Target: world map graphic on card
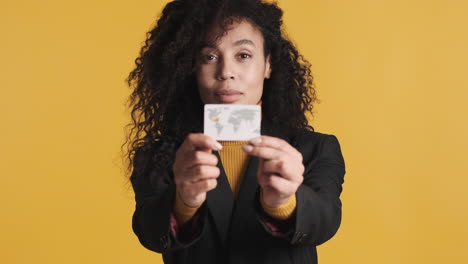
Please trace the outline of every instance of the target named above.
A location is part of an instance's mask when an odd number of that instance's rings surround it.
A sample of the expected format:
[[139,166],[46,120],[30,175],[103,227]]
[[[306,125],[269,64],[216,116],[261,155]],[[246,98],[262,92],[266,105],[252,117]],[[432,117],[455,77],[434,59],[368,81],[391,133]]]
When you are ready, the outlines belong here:
[[217,140],[232,140],[245,141],[260,136],[261,120],[261,107],[258,105],[241,105],[219,104],[206,104],[204,114],[204,134],[205,134]]

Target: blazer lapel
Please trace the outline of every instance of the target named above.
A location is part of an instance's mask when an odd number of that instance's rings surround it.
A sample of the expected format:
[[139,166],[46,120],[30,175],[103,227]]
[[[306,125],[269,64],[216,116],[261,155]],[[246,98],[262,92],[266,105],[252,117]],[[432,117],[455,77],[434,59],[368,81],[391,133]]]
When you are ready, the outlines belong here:
[[255,194],[258,187],[257,175],[258,163],[258,158],[251,156],[249,160],[239,192],[237,199],[234,206],[233,211],[232,234],[238,233],[245,224],[246,221],[249,221],[250,216],[255,213],[253,203],[255,198]]
[[212,215],[213,216],[216,227],[221,238],[221,240],[225,247],[227,247],[228,233],[229,231],[233,205],[234,203],[234,196],[222,165],[220,156],[218,152],[214,150],[214,154],[218,157],[218,163],[217,165],[220,170],[220,175],[218,178],[217,187],[211,191],[207,192],[207,204]]
[[[258,157],[250,156],[236,202],[234,196],[227,178],[218,151],[213,151],[219,160],[217,165],[220,170],[220,174],[217,187],[207,193],[207,204],[212,215],[223,245],[227,248],[229,239],[228,235],[240,235],[242,228],[249,220],[251,216],[255,214],[254,201],[257,188],[259,187],[257,179],[258,161]],[[262,120],[261,134],[279,137],[287,140],[274,132],[276,132],[272,127]]]
[[[259,160],[257,157],[251,156],[249,160],[241,186],[237,200],[235,201],[232,215],[233,219],[231,225],[230,235],[235,236],[242,235],[245,227],[248,222],[252,220],[252,216],[256,215],[255,206],[256,193],[259,186],[257,178],[257,173]],[[267,135],[280,138],[290,143],[290,139],[285,136],[278,134],[270,124],[262,120],[261,135]]]

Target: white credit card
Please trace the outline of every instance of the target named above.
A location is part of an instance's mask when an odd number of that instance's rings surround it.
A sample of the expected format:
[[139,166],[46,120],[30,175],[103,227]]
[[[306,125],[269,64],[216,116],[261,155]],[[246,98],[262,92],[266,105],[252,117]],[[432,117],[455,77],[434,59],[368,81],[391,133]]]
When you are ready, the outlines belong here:
[[217,140],[226,141],[247,141],[255,137],[260,136],[261,126],[261,105],[245,105],[223,104],[206,104],[204,110],[204,134],[205,134]]

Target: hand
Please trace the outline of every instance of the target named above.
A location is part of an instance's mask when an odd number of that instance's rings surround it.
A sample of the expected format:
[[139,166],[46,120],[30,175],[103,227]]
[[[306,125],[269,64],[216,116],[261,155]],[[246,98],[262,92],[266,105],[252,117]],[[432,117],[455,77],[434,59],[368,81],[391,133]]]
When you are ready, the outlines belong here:
[[212,154],[212,150],[220,150],[223,146],[218,142],[209,136],[202,134],[189,134],[176,152],[175,160],[173,166],[173,170],[177,193],[184,203],[188,206],[193,208],[198,207],[206,200],[206,193],[210,190],[214,189],[217,185],[217,179],[221,173],[217,166],[218,160],[216,156]]
[[264,203],[269,207],[277,208],[287,201],[289,197],[296,193],[297,190],[303,181],[303,176],[304,170],[302,154],[284,140],[278,138],[267,136],[261,136],[251,140],[248,144],[243,146],[243,150],[249,154],[259,158],[259,165],[257,173],[258,182],[262,190],[262,198]]

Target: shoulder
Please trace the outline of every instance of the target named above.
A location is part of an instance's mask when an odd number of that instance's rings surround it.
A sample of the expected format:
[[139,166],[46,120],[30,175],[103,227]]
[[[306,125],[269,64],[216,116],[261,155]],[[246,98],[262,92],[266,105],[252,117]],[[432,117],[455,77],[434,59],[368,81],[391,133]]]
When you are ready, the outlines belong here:
[[305,161],[310,160],[308,161],[319,159],[328,159],[331,155],[336,159],[343,161],[340,144],[338,138],[334,135],[325,133],[317,132],[305,129],[300,129],[293,134],[290,138],[290,144],[298,150],[302,154]]
[[133,166],[136,174],[148,173],[149,170],[159,169],[165,169],[170,166],[177,146],[176,142],[168,140],[159,140],[151,142],[146,142],[135,149],[133,160]]
[[291,145],[299,147],[305,144],[309,147],[313,146],[317,146],[321,144],[323,144],[324,141],[328,140],[337,141],[337,137],[335,135],[329,134],[313,131],[306,129],[298,129],[297,131],[290,136],[289,141]]

